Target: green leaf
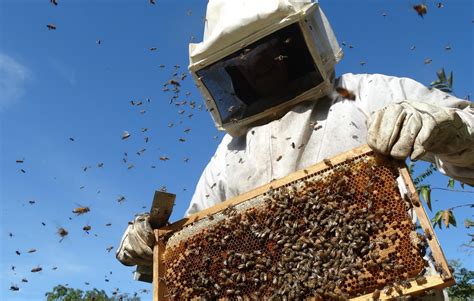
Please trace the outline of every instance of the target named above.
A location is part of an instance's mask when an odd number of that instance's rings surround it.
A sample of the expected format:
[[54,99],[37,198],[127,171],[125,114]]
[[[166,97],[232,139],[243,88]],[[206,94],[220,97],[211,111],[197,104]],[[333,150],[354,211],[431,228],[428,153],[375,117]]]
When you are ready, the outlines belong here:
[[469,229],[469,228],[474,226],[474,221],[473,221],[469,219],[465,219],[464,222],[464,226]]
[[453,210],[449,210],[449,224],[454,225],[452,226],[457,227],[457,223],[453,212],[451,211]]
[[451,178],[448,180],[448,184],[447,187],[451,188],[449,189],[454,189],[455,181],[453,178]]
[[431,190],[430,186],[426,185],[421,187],[420,186],[420,191],[421,195],[426,203],[431,212],[432,211],[431,202]]
[[447,93],[451,93],[452,91],[452,89],[448,88],[440,88],[442,89],[438,89],[440,90]]
[[432,219],[431,222],[433,223],[434,227],[435,229],[437,224],[440,229],[443,227],[441,227],[442,215],[443,211],[438,211]]
[[449,210],[445,210],[443,211],[442,212],[442,218],[443,222],[447,229],[448,227],[449,229],[449,227],[450,221],[449,223],[450,217],[450,212],[451,214],[453,213]]
[[437,71],[437,75],[440,81],[442,82],[446,82],[446,76],[444,68],[441,69]]

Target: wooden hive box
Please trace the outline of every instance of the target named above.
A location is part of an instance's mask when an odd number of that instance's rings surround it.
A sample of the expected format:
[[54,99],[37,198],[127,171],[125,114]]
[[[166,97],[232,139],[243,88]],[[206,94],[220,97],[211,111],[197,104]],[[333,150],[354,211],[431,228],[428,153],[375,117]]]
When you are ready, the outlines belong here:
[[365,145],[284,177],[154,231],[157,243],[154,249],[154,300],[185,300],[192,299],[255,300],[272,298],[276,300],[306,299],[321,300],[363,300],[388,299],[396,296],[418,294],[431,289],[441,289],[455,283],[429,220],[421,204],[407,169],[404,163],[375,153]]

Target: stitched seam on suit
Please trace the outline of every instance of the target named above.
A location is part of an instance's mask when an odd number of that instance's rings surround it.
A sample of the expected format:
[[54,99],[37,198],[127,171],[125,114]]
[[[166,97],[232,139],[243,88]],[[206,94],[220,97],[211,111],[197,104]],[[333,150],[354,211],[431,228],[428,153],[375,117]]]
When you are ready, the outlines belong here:
[[273,142],[271,137],[273,136],[273,127],[274,123],[272,122],[271,122],[269,127],[269,134],[267,137],[269,140],[269,154],[270,154],[268,159],[269,165],[269,172],[270,172],[267,183],[268,181],[269,183],[272,179],[273,180],[274,173],[273,166],[273,160],[274,156],[273,151]]

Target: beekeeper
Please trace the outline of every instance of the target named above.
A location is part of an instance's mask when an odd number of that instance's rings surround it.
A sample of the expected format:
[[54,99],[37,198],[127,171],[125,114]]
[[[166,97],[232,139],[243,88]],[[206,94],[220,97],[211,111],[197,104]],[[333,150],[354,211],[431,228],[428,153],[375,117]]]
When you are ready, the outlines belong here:
[[[367,143],[376,151],[400,159],[425,160],[435,163],[439,171],[465,183],[474,185],[474,106],[468,101],[459,99],[436,89],[430,89],[411,79],[377,74],[345,74],[335,79],[335,65],[342,59],[343,53],[325,15],[317,4],[307,0],[268,0],[264,1],[246,0],[209,0],[203,42],[189,45],[190,70],[203,96],[217,128],[227,133],[202,174],[186,214],[192,214],[325,159]],[[151,265],[154,239],[146,215],[139,215],[128,228],[117,252],[117,258],[126,265]],[[336,93],[335,88],[349,93]]]

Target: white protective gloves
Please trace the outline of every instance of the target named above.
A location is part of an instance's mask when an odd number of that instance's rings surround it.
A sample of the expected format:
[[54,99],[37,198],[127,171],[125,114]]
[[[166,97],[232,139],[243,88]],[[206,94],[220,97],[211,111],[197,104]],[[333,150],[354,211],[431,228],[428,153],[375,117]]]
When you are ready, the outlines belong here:
[[123,264],[129,266],[137,265],[144,266],[151,266],[153,261],[153,247],[155,243],[155,239],[153,230],[150,225],[149,220],[149,213],[145,213],[136,216],[133,222],[130,222],[123,236],[119,247],[116,253],[116,258]]
[[408,157],[416,161],[426,155],[432,155],[439,157],[455,158],[460,165],[469,166],[474,163],[474,155],[473,134],[454,109],[436,106],[428,103],[402,101],[404,102],[392,104],[374,113],[368,123],[368,135],[367,142],[374,150],[398,159],[404,159]]

